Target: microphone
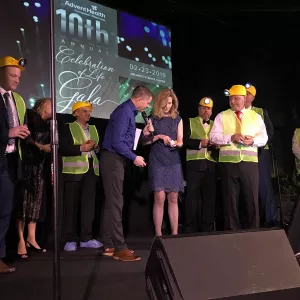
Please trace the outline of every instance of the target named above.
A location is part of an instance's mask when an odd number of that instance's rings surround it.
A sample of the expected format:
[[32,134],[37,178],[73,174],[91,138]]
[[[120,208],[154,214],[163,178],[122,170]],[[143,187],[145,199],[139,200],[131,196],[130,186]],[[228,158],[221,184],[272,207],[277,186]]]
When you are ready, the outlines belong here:
[[[142,111],[141,114],[145,124],[148,125],[149,119],[145,111]],[[150,135],[153,135],[153,132],[150,132]]]
[[143,118],[145,124],[147,125],[149,121],[149,119],[145,111],[142,111],[141,114]]

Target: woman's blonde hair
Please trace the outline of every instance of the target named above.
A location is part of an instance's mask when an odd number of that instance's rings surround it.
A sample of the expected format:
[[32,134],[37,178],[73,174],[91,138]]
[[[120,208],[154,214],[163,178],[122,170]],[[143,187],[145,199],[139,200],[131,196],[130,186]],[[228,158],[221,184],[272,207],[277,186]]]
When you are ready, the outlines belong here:
[[44,109],[45,103],[49,102],[47,101],[51,102],[51,99],[49,98],[42,98],[38,99],[35,103],[34,108],[33,106],[33,111],[34,111],[40,115],[44,112],[45,108]]
[[167,104],[169,96],[170,97],[172,98],[172,106],[169,112],[171,117],[174,119],[178,116],[179,112],[178,111],[178,101],[177,97],[172,89],[162,89],[158,94],[155,100],[153,108],[152,114],[154,117],[161,118],[164,116],[163,109]]

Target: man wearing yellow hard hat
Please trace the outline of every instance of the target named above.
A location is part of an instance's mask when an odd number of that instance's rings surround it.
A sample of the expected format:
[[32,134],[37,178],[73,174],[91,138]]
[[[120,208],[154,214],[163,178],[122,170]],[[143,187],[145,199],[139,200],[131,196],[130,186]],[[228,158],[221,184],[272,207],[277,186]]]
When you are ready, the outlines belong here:
[[[216,116],[214,124],[210,134],[210,139],[215,143],[220,145],[219,158],[220,175],[223,201],[224,225],[224,230],[238,230],[244,228],[259,228],[259,222],[258,191],[259,182],[258,159],[258,148],[266,145],[268,138],[265,125],[260,115],[253,111],[245,108],[247,92],[243,85],[234,85],[229,90],[225,90],[225,94],[229,96],[229,103],[231,108],[220,113]],[[247,211],[243,225],[239,213],[239,212],[240,200]]]
[[184,231],[188,233],[200,231],[207,232],[212,231],[215,217],[215,192],[216,188],[215,171],[215,165],[218,153],[217,146],[209,139],[209,135],[214,122],[210,119],[212,114],[213,105],[213,101],[210,97],[205,97],[200,100],[198,107],[198,117],[190,118],[184,126],[184,144],[186,147],[186,180],[187,192],[185,200]]
[[67,124],[61,133],[59,150],[62,156],[63,167],[64,193],[64,234],[65,242],[64,251],[76,251],[79,240],[81,248],[100,248],[103,244],[93,238],[92,233],[92,226],[94,217],[96,190],[96,185],[99,178],[99,163],[97,155],[99,152],[99,138],[97,128],[93,125],[88,125],[93,107],[90,102],[76,102],[72,107],[72,114],[76,117],[76,121]]
[[[268,144],[264,147],[260,147],[258,150],[259,166],[259,192],[260,210],[261,220],[266,227],[270,227],[274,226],[277,221],[277,211],[275,197],[273,188],[272,184],[271,173],[271,158]],[[248,82],[245,86],[247,91],[247,96],[245,105],[246,109],[252,109],[261,116],[265,124],[268,136],[268,142],[272,139],[274,132],[273,125],[271,120],[268,114],[267,110],[252,105],[255,99],[256,95],[256,88]]]
[[25,139],[30,133],[24,120],[26,120],[26,107],[23,99],[18,93],[14,92],[18,86],[22,71],[26,62],[24,59],[16,59],[10,56],[0,57],[0,145],[0,273],[7,273],[14,272],[16,269],[7,266],[2,260],[5,256],[5,238],[9,225],[13,204],[14,190],[14,186],[17,179],[19,161],[21,157],[20,139]]

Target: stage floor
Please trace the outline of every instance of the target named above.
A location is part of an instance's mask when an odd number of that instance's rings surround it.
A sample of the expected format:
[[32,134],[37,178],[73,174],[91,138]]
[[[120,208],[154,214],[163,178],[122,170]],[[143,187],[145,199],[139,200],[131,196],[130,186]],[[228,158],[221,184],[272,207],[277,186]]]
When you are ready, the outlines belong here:
[[[152,238],[129,238],[128,245],[134,249],[142,258],[140,262],[127,263],[116,261],[111,258],[101,256],[100,251],[96,251],[92,249],[80,249],[73,253],[61,252],[61,277],[62,295],[61,300],[110,300],[119,299],[144,300],[148,299],[146,293],[145,288],[144,271],[152,241]],[[46,254],[34,254],[25,262],[18,260],[13,263],[18,268],[17,272],[10,274],[4,274],[0,275],[0,298],[4,300],[53,300],[53,276],[52,272],[53,268],[52,257],[53,253],[50,249]]]

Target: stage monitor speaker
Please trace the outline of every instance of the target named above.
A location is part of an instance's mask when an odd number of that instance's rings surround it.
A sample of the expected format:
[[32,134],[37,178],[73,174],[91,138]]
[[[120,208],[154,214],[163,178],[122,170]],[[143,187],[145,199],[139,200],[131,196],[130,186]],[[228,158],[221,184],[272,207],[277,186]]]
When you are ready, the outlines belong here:
[[166,238],[155,238],[152,245],[145,272],[148,297],[154,300],[183,300],[222,300],[300,300],[300,269],[286,235],[283,230],[262,230],[260,231],[230,232],[220,234],[189,236],[181,236]]

